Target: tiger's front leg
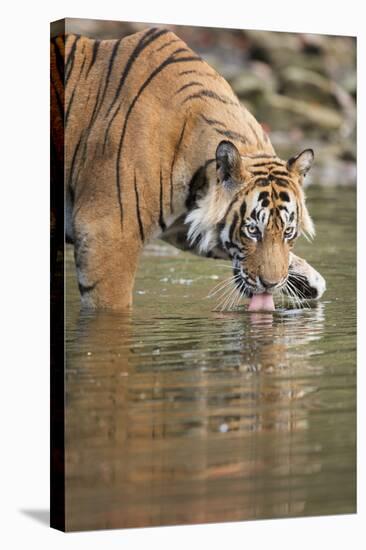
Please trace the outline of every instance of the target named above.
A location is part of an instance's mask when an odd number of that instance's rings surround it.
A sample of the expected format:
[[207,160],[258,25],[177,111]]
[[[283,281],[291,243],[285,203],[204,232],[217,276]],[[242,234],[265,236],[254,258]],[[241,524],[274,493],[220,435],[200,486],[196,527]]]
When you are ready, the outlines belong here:
[[82,307],[98,309],[108,309],[125,310],[130,308],[132,304],[133,289],[138,260],[142,247],[137,238],[131,238],[122,232],[119,220],[104,217],[100,220],[89,220],[82,216],[78,216],[73,222],[75,263]]
[[307,262],[303,259],[290,252],[290,259],[288,277],[290,292],[295,292],[300,299],[310,300],[308,299],[318,299],[322,296],[326,289],[326,282],[322,275],[317,271]]

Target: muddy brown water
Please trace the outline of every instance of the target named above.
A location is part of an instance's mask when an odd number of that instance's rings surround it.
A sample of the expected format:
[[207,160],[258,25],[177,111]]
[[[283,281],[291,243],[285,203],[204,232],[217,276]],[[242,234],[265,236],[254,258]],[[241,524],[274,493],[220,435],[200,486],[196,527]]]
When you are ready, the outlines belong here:
[[243,303],[235,312],[214,312],[215,299],[206,298],[212,288],[231,273],[225,262],[199,258],[156,241],[147,247],[140,264],[135,291],[135,305],[132,314],[80,312],[71,246],[67,248],[66,371],[66,529],[75,530],[165,525],[348,513],[356,511],[356,245],[355,222],[356,194],[353,188],[311,188],[307,191],[309,208],[316,223],[317,237],[311,245],[301,238],[295,249],[326,277],[328,289],[321,301],[304,309],[280,305],[275,313],[248,314]]

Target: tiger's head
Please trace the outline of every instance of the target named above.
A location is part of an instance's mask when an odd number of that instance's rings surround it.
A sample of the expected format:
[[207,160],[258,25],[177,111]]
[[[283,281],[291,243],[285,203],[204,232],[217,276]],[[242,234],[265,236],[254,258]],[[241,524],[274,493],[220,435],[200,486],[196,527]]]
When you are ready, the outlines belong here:
[[[228,141],[221,141],[217,147],[215,160],[216,164],[208,175],[208,189],[205,195],[197,201],[197,207],[188,214],[186,222],[190,224],[187,238],[198,247],[200,253],[210,255],[210,251],[218,249],[232,261],[236,284],[242,295],[250,297],[264,292],[272,292],[286,285],[291,269],[291,249],[300,233],[312,238],[314,234],[314,227],[306,206],[303,188],[303,180],[312,165],[314,154],[311,149],[307,149],[286,162],[268,154],[241,156],[234,144]],[[312,298],[318,297],[314,291]]]

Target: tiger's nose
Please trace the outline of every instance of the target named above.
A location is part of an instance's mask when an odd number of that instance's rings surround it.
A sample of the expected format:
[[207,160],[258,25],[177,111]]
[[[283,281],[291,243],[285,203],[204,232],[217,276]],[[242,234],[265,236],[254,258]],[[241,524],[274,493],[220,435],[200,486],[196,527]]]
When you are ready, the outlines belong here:
[[277,286],[281,281],[271,282],[266,280],[259,276],[259,280],[261,284],[264,288],[269,289]]

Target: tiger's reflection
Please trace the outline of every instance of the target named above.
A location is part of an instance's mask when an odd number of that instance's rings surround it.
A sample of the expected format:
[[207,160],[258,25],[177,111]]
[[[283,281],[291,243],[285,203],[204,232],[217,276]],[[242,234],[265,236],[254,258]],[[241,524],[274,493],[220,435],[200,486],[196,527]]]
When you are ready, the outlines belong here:
[[[216,330],[209,334],[203,325],[208,319],[186,319],[180,336],[176,320],[160,318],[144,323],[125,315],[104,313],[81,315],[75,333],[70,340],[66,373],[67,521],[69,529],[151,526],[306,515],[309,490],[305,481],[322,468],[321,448],[314,446],[309,436],[309,414],[316,398],[318,372],[312,363],[307,344],[316,341],[323,329],[323,305],[318,303],[316,308],[308,311],[270,314],[226,314],[213,316]],[[316,487],[310,495],[314,499]]]

